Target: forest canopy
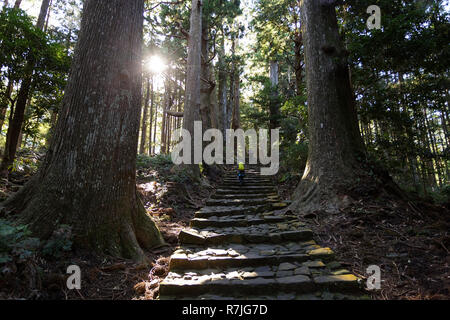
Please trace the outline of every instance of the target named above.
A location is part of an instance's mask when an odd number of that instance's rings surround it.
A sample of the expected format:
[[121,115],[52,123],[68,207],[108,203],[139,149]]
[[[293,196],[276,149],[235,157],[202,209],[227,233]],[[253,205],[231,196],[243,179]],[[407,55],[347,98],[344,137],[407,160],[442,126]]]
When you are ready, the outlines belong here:
[[[423,227],[428,241],[448,255],[448,212],[450,201],[449,62],[450,4],[443,0],[316,0],[128,0],[106,1],[88,0],[4,0],[0,10],[0,201],[0,264],[29,263],[40,258],[60,260],[68,256],[125,259],[155,268],[155,252],[187,240],[205,244],[208,236],[182,233],[190,219],[199,219],[198,211],[204,204],[240,213],[239,203],[252,206],[246,214],[266,211],[258,196],[269,202],[270,211],[316,222],[314,231],[333,240],[334,225],[364,225],[365,235],[354,236],[355,231],[340,231],[353,242],[382,237],[390,244],[393,232],[398,238],[389,251],[408,236],[422,236]],[[256,185],[245,187],[245,174],[224,162],[225,155],[239,151],[234,145],[227,150],[226,140],[229,132],[271,132],[266,140],[258,143],[271,150],[265,159],[279,158],[274,176],[249,178]],[[195,153],[209,144],[226,145],[213,151],[218,163],[209,163]],[[189,163],[176,163],[173,153],[184,139],[189,149],[182,152]],[[246,166],[250,173],[269,164],[260,162]],[[368,225],[378,223],[384,232],[372,234]],[[157,286],[143,285],[156,298]],[[168,275],[169,259],[163,269],[160,274]],[[282,231],[288,227],[278,221],[277,228]],[[221,134],[204,137],[212,129]],[[248,148],[252,141],[243,139]],[[334,238],[336,247],[343,244]],[[412,244],[409,249],[424,247]]]

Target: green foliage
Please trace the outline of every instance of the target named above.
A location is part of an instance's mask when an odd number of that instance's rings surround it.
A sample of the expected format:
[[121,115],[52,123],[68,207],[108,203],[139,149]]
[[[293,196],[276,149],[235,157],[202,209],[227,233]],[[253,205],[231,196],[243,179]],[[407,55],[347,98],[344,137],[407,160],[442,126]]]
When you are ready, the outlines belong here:
[[0,219],[0,264],[10,262],[10,261],[23,262],[28,259],[32,259],[37,255],[41,255],[47,258],[60,258],[64,252],[71,251],[72,245],[70,227],[65,225],[62,225],[55,231],[50,239],[44,242],[37,238],[32,236],[31,232],[26,225],[13,223],[4,219]]
[[15,158],[13,163],[10,168],[9,168],[11,172],[20,172],[26,175],[31,175],[37,172],[39,163],[39,159],[41,155],[33,150],[26,148],[22,148],[17,154],[16,158]]
[[298,173],[302,173],[306,165],[308,154],[308,143],[304,142],[296,142],[290,143],[285,145],[281,152],[282,152],[281,164],[284,168],[288,168],[293,172]]
[[36,252],[40,244],[40,242],[38,238],[31,237],[31,233],[25,225],[16,225],[4,219],[0,219],[0,264],[10,262],[15,257],[21,261],[31,258]]
[[40,136],[42,123],[49,123],[49,110],[57,112],[63,96],[63,92],[66,82],[71,60],[68,50],[67,36],[57,29],[53,29],[45,33],[35,27],[31,18],[23,11],[19,9],[6,9],[0,12],[0,67],[0,82],[1,108],[6,108],[10,102],[5,96],[6,88],[5,83],[10,82],[17,85],[32,69],[34,72],[29,106],[26,110],[23,128],[23,133],[32,138]]
[[71,233],[71,227],[67,225],[60,225],[58,229],[54,232],[52,236],[45,244],[42,249],[42,253],[45,257],[50,258],[60,258],[65,252],[69,252],[72,248]]
[[170,155],[158,155],[151,157],[145,154],[139,154],[137,157],[137,169],[146,169],[165,170],[170,169],[173,165]]
[[[443,127],[448,115],[448,100],[449,70],[450,48],[448,44],[450,25],[449,13],[443,8],[443,1],[354,0],[346,2],[345,10],[340,10],[341,27],[350,54],[349,59],[352,70],[352,79],[357,99],[358,112],[365,141],[369,152],[376,158],[381,160],[383,165],[405,188],[426,193],[438,184],[448,184],[449,179],[445,161],[449,138]],[[366,8],[373,4],[380,6],[382,15],[382,29],[369,31],[366,26],[367,13]]]
[[274,59],[275,60],[285,60],[287,55],[293,52],[294,48],[294,44],[291,38],[299,31],[300,25],[300,21],[299,2],[295,0],[256,0],[254,11],[255,17],[251,23],[251,29],[257,32],[257,38],[256,53],[262,56],[266,60]]
[[436,203],[441,204],[446,204],[446,205],[450,204],[450,185],[447,184],[433,192],[431,192],[431,196]]
[[6,8],[0,12],[0,65],[3,67],[0,71],[1,78],[7,77],[12,80],[19,81],[24,75],[28,59],[39,60],[41,53],[42,47],[45,43],[45,34],[34,27],[32,19],[23,11],[18,9],[12,9]]

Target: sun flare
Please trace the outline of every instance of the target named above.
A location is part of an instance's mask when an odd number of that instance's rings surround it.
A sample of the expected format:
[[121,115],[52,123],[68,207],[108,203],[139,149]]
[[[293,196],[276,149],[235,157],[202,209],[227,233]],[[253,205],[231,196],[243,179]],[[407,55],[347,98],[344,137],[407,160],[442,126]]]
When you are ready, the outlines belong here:
[[155,74],[160,74],[165,71],[168,67],[165,60],[159,56],[155,55],[148,60],[148,61],[146,65],[148,70]]

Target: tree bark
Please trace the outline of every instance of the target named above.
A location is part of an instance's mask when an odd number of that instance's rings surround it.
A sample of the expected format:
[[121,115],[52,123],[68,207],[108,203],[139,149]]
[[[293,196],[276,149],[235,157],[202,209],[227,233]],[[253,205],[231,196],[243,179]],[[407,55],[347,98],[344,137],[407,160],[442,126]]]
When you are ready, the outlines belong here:
[[150,104],[150,112],[149,131],[149,137],[148,142],[149,140],[148,147],[148,155],[151,156],[152,154],[152,131],[153,133],[152,127],[153,123],[154,107],[154,87],[153,89],[154,84],[153,75],[151,75],[149,79],[150,81],[151,79],[150,96],[151,101]]
[[150,76],[147,80],[146,93],[146,95],[144,103],[143,114],[141,132],[140,150],[140,154],[144,154],[145,152],[146,143],[147,129],[147,123],[150,94]]
[[161,154],[166,154],[167,152],[167,129],[168,117],[166,111],[169,110],[170,106],[170,98],[171,92],[170,79],[167,79],[165,83],[165,88],[163,106],[162,122],[161,135]]
[[[352,197],[358,196],[358,191],[354,188],[359,185],[359,181],[364,184],[370,177],[364,164],[365,158],[365,149],[359,129],[353,92],[350,81],[347,59],[347,53],[340,39],[334,6],[322,5],[323,1],[309,0],[302,0],[301,7],[307,79],[309,127],[309,153],[307,163],[303,177],[293,196],[292,209],[304,213],[321,210],[329,212],[336,212],[350,201]],[[379,175],[393,190],[397,190],[396,186],[385,172],[380,171]]]
[[158,112],[158,104],[156,104],[155,113],[155,120],[153,133],[152,150],[152,154],[155,154],[156,150],[156,134],[157,130]]
[[239,129],[241,127],[240,118],[240,82],[239,71],[237,70],[233,78],[234,85],[233,86],[233,96],[232,117],[232,121],[231,128],[235,130]]
[[270,129],[275,129],[279,127],[280,119],[280,105],[278,88],[279,80],[279,66],[277,61],[272,60],[270,63],[270,78],[271,86],[270,109]]
[[220,38],[220,42],[218,52],[218,65],[219,69],[218,74],[218,94],[219,116],[219,129],[224,133],[228,127],[227,116],[227,74],[225,68],[226,68],[225,63],[225,36],[223,33],[223,27],[222,29],[222,37]]
[[131,258],[137,261],[148,261],[142,249],[148,249],[162,244],[163,240],[155,224],[147,214],[137,194],[135,176],[141,107],[141,54],[144,0],[127,0],[105,1],[87,0],[84,5],[80,34],[71,71],[53,139],[44,161],[35,177],[5,204],[6,208],[19,212],[22,222],[28,224],[35,234],[44,239],[49,238],[61,224],[69,225],[72,229],[74,247],[96,253]]
[[7,110],[10,103],[11,96],[13,87],[13,82],[12,80],[8,80],[8,82],[5,94],[1,99],[0,102],[1,103],[0,108],[0,132],[2,130],[6,116]]
[[201,121],[200,113],[201,101],[200,103],[201,87],[201,69],[202,15],[202,2],[199,0],[192,0],[192,4],[190,20],[190,29],[189,36],[187,68],[186,77],[186,87],[183,129],[187,130],[191,135],[191,164],[187,166],[190,170],[194,178],[200,177],[199,165],[194,163],[194,121]]
[[297,96],[301,96],[302,94],[303,80],[303,66],[302,62],[303,60],[302,53],[301,49],[303,45],[303,38],[302,34],[299,30],[295,36],[295,63],[294,67],[295,71],[296,82],[295,83]]

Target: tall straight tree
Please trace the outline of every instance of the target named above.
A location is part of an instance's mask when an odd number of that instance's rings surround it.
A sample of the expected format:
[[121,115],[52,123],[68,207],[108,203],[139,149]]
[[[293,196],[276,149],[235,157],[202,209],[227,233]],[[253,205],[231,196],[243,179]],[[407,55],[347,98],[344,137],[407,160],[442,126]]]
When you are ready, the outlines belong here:
[[146,88],[146,93],[143,110],[142,124],[141,131],[140,154],[144,154],[145,152],[146,143],[147,131],[148,113],[150,94],[150,75],[148,75]]
[[[15,157],[23,122],[24,120],[25,111],[28,101],[32,83],[33,74],[35,63],[34,59],[29,59],[25,68],[25,75],[22,81],[17,97],[17,101],[14,110],[14,114],[8,128],[4,153],[0,169],[3,175],[7,175],[8,169],[13,163]],[[41,6],[39,15],[36,26],[38,29],[43,30],[45,21],[51,0],[43,0]],[[15,8],[19,8],[21,1],[16,1]]]
[[150,91],[151,95],[150,96],[151,101],[150,106],[150,113],[149,130],[148,149],[148,155],[152,156],[152,134],[153,130],[152,130],[154,109],[154,90],[153,86],[154,84],[153,75],[149,75],[149,79],[151,84]]
[[279,82],[279,65],[277,60],[271,60],[270,63],[270,73],[269,71],[271,86],[270,109],[270,129],[275,129],[279,127],[280,109],[280,104],[278,88]]
[[[341,41],[338,28],[335,5],[337,1],[329,0],[303,0],[301,4],[302,24],[302,32],[304,39],[307,80],[309,127],[309,153],[305,171],[301,181],[294,194],[292,207],[303,212],[309,212],[319,210],[334,212],[344,205],[350,198],[345,196],[360,183],[366,183],[371,176],[364,166],[365,152],[365,147],[359,131],[354,96],[351,85],[347,60],[348,54]],[[391,186],[394,191],[395,186],[389,176],[380,173],[380,177],[385,179],[385,187]]]
[[188,42],[188,58],[187,62],[185,104],[183,119],[183,129],[184,129],[191,133],[191,164],[188,166],[193,176],[198,177],[200,173],[198,165],[194,164],[194,121],[201,121],[200,112],[201,100],[200,102],[201,94],[201,57],[202,35],[202,0],[192,0],[189,37]]
[[228,126],[227,119],[227,75],[225,63],[225,37],[223,27],[221,29],[221,34],[219,42],[218,55],[218,93],[219,115],[219,127],[224,133]]
[[142,248],[148,249],[162,244],[163,240],[155,224],[147,214],[136,192],[135,169],[141,109],[141,53],[144,0],[123,0],[107,1],[87,0],[84,4],[80,34],[68,83],[52,142],[38,173],[15,195],[6,202],[6,207],[20,213],[21,220],[29,225],[34,233],[44,239],[50,237],[60,224],[71,225],[75,247],[116,256],[132,258],[138,261],[147,260]]

